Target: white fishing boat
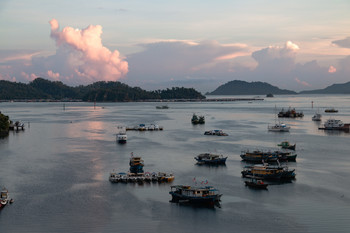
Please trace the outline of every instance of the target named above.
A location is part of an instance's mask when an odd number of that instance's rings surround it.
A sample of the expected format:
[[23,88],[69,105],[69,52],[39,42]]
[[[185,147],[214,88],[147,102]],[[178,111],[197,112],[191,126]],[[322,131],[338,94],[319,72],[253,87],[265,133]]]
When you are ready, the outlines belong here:
[[118,131],[116,138],[117,142],[123,144],[127,142],[126,127],[118,126],[119,133]]
[[341,120],[329,119],[324,123],[324,128],[327,129],[342,129],[344,128],[344,124]]
[[268,125],[268,131],[277,132],[289,132],[290,128],[290,127],[283,123],[278,123],[274,125],[271,125],[273,126]]
[[316,114],[312,117],[312,121],[321,121],[322,115],[318,113],[314,113]]
[[8,192],[9,191],[5,188],[4,187],[0,194],[0,209],[1,209],[7,205],[9,202],[10,204],[13,203],[13,199],[10,199]]
[[290,129],[291,128],[284,123],[281,123],[279,120],[277,124],[277,118],[276,120],[277,115],[276,110],[276,105],[275,108],[275,124],[270,126],[269,124],[268,127],[268,131],[277,132],[289,132]]

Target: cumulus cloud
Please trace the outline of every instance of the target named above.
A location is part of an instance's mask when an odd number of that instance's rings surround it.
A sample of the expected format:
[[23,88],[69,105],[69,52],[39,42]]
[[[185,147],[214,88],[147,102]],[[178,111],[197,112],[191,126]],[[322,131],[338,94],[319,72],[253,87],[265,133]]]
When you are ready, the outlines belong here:
[[112,52],[107,48],[103,46],[101,41],[102,27],[99,25],[91,25],[84,29],[75,29],[71,27],[65,27],[60,32],[58,21],[54,19],[50,20],[51,30],[51,36],[56,42],[57,47],[60,49],[66,50],[67,60],[68,58],[71,73],[81,78],[91,81],[105,80],[106,81],[114,81],[119,79],[125,75],[128,71],[128,63],[121,58],[120,53],[116,50]]
[[264,81],[285,89],[298,90],[312,89],[322,88],[331,84],[336,79],[341,80],[339,75],[335,75],[340,69],[345,70],[350,59],[342,59],[335,70],[335,66],[320,66],[316,59],[302,64],[297,62],[297,56],[301,48],[295,43],[288,41],[281,46],[269,46],[252,52],[249,46],[242,44],[234,44],[228,45],[213,41],[192,42],[182,41],[159,41],[151,43],[140,45],[145,49],[141,52],[128,56],[128,61],[130,65],[130,69],[127,82],[132,85],[138,85],[152,89],[170,87],[177,84],[189,87],[195,87],[202,91],[211,91],[221,84],[236,79],[250,81]]
[[142,51],[128,56],[128,61],[130,65],[130,71],[128,75],[128,79],[135,79],[141,76],[147,79],[156,81],[175,80],[182,79],[185,77],[196,77],[200,76],[201,72],[209,67],[213,67],[218,63],[234,58],[238,56],[249,55],[250,51],[246,45],[237,44],[227,45],[221,44],[216,41],[203,41],[199,42],[181,41],[171,40],[173,41],[162,41],[139,45],[144,49]]
[[346,48],[350,48],[350,37],[348,37],[347,38],[340,40],[338,40],[331,42],[341,47]]
[[[93,82],[102,80],[107,81],[115,81],[126,76],[128,69],[128,62],[121,56],[117,50],[111,51],[103,45],[101,40],[102,28],[100,25],[91,25],[84,29],[75,29],[71,27],[65,27],[61,31],[57,20],[53,19],[49,22],[51,26],[51,38],[55,40],[57,48],[55,54],[48,56],[43,56],[40,51],[5,51],[0,54],[0,71],[7,74],[2,76],[1,78],[10,80],[16,77],[18,81],[26,82],[31,81],[38,76],[56,81],[60,80],[67,84],[71,84],[75,85],[82,84],[88,84]],[[1,67],[1,61],[3,64]]]

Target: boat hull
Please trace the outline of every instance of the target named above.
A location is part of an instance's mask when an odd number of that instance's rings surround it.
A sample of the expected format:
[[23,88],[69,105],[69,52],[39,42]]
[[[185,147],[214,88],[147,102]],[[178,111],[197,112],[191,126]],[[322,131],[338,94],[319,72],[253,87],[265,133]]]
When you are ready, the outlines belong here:
[[214,195],[210,195],[203,197],[195,197],[184,195],[182,195],[176,192],[170,192],[168,193],[172,195],[172,199],[171,202],[179,203],[180,202],[188,202],[192,204],[193,204],[214,205],[220,202],[220,197],[221,199],[222,194]]
[[195,158],[198,164],[207,164],[214,165],[225,164],[227,159],[227,157],[225,158],[223,158],[212,160],[203,159]]
[[268,184],[260,184],[250,181],[245,181],[245,185],[252,188],[259,189],[267,189]]
[[246,178],[251,178],[255,177],[268,180],[268,179],[273,180],[284,180],[293,179],[295,178],[295,174],[294,171],[290,171],[282,172],[275,174],[259,174],[253,173],[249,171],[242,171],[242,176]]

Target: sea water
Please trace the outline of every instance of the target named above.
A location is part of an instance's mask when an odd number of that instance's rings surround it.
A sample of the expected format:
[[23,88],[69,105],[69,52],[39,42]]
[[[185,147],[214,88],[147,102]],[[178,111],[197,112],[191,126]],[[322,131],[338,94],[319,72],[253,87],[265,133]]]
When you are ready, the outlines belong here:
[[[211,102],[168,102],[169,109],[156,109],[157,103],[97,103],[95,107],[93,103],[28,103],[0,102],[0,111],[15,121],[19,120],[25,123],[25,131],[11,132],[9,136],[0,140],[0,185],[7,188],[14,203],[0,210],[0,232],[97,232],[320,232],[350,232],[350,133],[318,130],[328,118],[338,119],[350,124],[350,95],[299,95],[294,96],[277,96],[259,101]],[[131,153],[144,159],[144,172],[173,172],[176,180],[171,184],[198,185],[207,182],[221,191],[222,195],[221,208],[201,208],[170,203],[170,184],[115,184],[108,181],[109,172],[128,172]],[[287,163],[290,168],[296,170],[296,179],[289,183],[274,183],[269,185],[268,190],[255,190],[245,187],[241,172],[246,163],[242,162],[239,156],[242,150],[274,149],[283,139],[296,144],[297,161]],[[277,112],[290,106],[304,112],[304,117],[293,119],[285,118],[281,120],[292,128],[288,133],[268,132],[267,125],[275,123],[275,105]],[[127,131],[128,139],[127,144],[117,144],[116,139],[117,125],[133,126],[140,124],[157,124],[164,127],[164,131]],[[197,166],[193,157],[206,152],[228,155],[226,166]],[[205,125],[191,125],[192,113],[205,116]],[[230,136],[206,136],[203,132],[219,128]],[[310,119],[318,111],[322,114],[323,122],[314,122]],[[324,108],[337,108],[339,113],[324,113]]]

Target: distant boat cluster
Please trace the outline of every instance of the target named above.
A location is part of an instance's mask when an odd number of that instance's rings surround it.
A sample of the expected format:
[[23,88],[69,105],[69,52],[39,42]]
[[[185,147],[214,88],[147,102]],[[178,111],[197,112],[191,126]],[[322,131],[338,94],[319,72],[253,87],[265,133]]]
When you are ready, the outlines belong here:
[[[296,151],[296,143],[292,144],[285,140],[276,145],[282,149],[268,150],[245,150],[241,152],[240,156],[243,162],[247,163],[241,172],[242,177],[246,186],[257,189],[267,189],[271,181],[283,184],[284,182],[294,180],[296,176],[296,169],[290,169],[287,164],[289,162],[296,162],[297,155]],[[222,194],[212,186],[208,186],[172,185],[169,193],[172,197],[171,202],[179,203],[180,202],[186,202],[194,204],[203,204],[211,206],[220,206],[220,202]],[[143,160],[139,157],[131,157],[130,162],[130,168],[129,172],[111,172],[109,178],[110,182],[115,183],[136,183],[140,184],[152,182],[171,182],[176,178],[172,173],[156,172],[143,172]],[[268,131],[277,132],[289,132],[290,127],[276,119],[278,118],[300,118],[304,117],[303,112],[297,112],[295,108],[290,107],[285,111],[283,108],[277,115],[275,106],[275,124],[268,127]],[[194,157],[197,165],[220,166],[225,166],[228,156],[214,153],[202,153]],[[162,130],[163,128],[153,124],[146,126],[144,123],[134,127],[127,127],[118,133],[117,138],[118,142],[122,143],[126,143],[126,130],[132,130],[145,131]],[[325,129],[340,129],[346,126],[339,120],[329,119],[324,124]],[[193,114],[191,120],[192,125],[205,124],[205,119],[204,115]],[[225,136],[229,136],[220,129],[211,130],[205,131],[203,135]],[[313,121],[321,121],[321,115],[318,111],[312,118]],[[156,109],[167,109],[167,107],[157,105]],[[203,185],[208,183],[208,181],[200,183]]]

